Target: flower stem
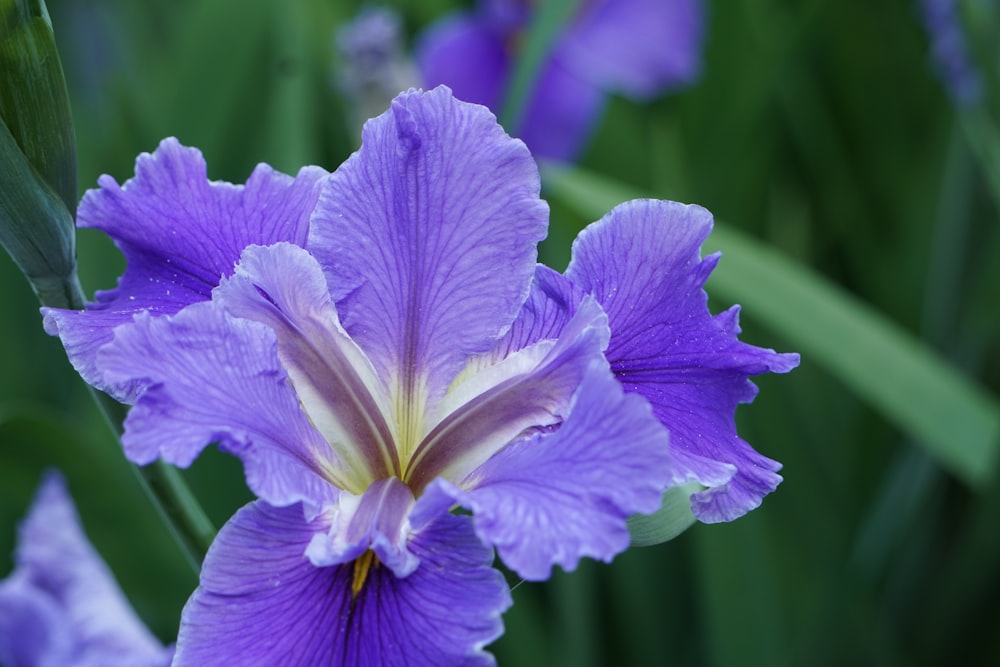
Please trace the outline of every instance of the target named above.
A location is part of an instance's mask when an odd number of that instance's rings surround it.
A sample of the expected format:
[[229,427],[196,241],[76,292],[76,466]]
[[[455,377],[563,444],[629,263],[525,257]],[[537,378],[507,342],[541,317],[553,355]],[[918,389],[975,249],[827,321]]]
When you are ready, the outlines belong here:
[[[216,529],[176,468],[162,461],[157,461],[147,466],[131,466],[138,480],[174,537],[195,574],[199,571],[201,562],[216,533]],[[71,275],[60,280],[59,285],[38,294],[44,306],[78,309],[84,308],[85,298],[75,271]],[[127,411],[125,407],[106,394],[87,385],[90,392],[116,439],[120,439],[123,431],[123,424]]]
[[979,164],[996,206],[1000,209],[1000,132],[982,105],[974,105],[958,111],[958,121],[970,149]]

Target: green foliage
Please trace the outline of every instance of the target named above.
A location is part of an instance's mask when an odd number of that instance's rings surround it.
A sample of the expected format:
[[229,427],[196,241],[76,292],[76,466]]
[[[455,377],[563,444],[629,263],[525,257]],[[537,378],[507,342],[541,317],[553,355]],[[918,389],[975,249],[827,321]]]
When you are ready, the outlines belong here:
[[[941,464],[972,485],[982,486],[993,478],[1000,448],[1000,406],[996,399],[936,357],[929,347],[809,270],[736,230],[718,222],[705,250],[721,250],[726,259],[714,273],[709,287],[714,295],[744,305],[752,317],[757,317],[803,354],[812,358],[861,397],[870,401],[901,429],[922,443]],[[550,168],[544,171],[549,192],[585,217],[598,217],[620,202],[648,195],[578,169]]]
[[76,202],[76,166],[74,134],[68,96],[50,22],[44,3],[39,0],[4,0],[0,5],[0,166],[0,243],[22,270],[44,303],[64,307],[81,307],[75,269],[75,250],[72,213]]

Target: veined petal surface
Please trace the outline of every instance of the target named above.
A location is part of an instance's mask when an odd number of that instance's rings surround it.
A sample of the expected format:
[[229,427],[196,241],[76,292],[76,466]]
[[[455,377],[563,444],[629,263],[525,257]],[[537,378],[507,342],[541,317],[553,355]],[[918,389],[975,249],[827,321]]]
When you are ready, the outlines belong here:
[[[453,387],[443,403],[449,406],[449,414],[435,426],[415,452],[409,471],[408,481],[418,492],[439,476],[455,481],[460,480],[504,447],[532,432],[559,426],[571,412],[577,391],[593,362],[604,362],[602,355],[609,338],[607,316],[592,297],[587,296],[556,341],[520,351],[528,353],[525,364],[515,355]],[[505,372],[494,375],[492,371],[503,369],[510,361],[515,372],[507,378]],[[485,376],[491,386],[485,387],[478,381]]]
[[536,245],[547,233],[547,205],[540,199],[538,170],[524,144],[507,136],[486,108],[457,102],[446,87],[427,92],[411,91],[397,97],[389,111],[365,125],[362,147],[326,181],[309,231],[309,249],[323,266],[345,330],[364,349],[381,377],[388,379],[404,455],[422,436],[425,407],[438,399],[469,356],[490,350],[510,325],[527,296],[536,256]]
[[596,297],[608,313],[612,335],[606,355],[615,374],[627,391],[639,393],[652,403],[654,412],[670,432],[672,452],[678,469],[710,488],[692,497],[692,510],[702,522],[729,521],[758,506],[780,481],[780,464],[758,453],[735,433],[734,412],[738,404],[752,401],[757,391],[748,376],[769,372],[786,372],[798,365],[798,354],[780,354],[739,342],[735,308],[712,317],[703,287],[719,256],[700,257],[700,247],[713,226],[710,213],[699,207],[662,201],[636,200],[616,207],[600,221],[583,230],[575,242],[567,278]]
[[287,242],[268,247],[252,246],[246,249],[233,277],[222,281],[212,297],[232,315],[266,324],[276,335],[280,360],[310,421],[349,468],[333,477],[340,487],[359,494],[376,479],[400,474],[400,463],[387,417],[390,413],[385,385],[364,353],[342,328],[322,271],[315,259],[303,249]]
[[493,551],[478,542],[468,517],[446,515],[425,526],[410,539],[410,548],[420,561],[416,570],[402,579],[376,561],[371,563],[359,591],[354,595],[355,564],[316,567],[302,555],[313,536],[326,528],[319,521],[305,522],[300,507],[275,508],[259,501],[243,508],[220,532],[206,558],[199,587],[183,611],[175,665],[205,667],[231,665],[235,655],[245,667],[284,665],[416,666],[421,665],[492,665],[495,660],[481,648],[502,633],[501,613],[512,603],[502,575],[490,566]]
[[85,380],[122,398],[130,395],[130,388],[101,385],[102,377],[94,365],[97,350],[111,339],[113,329],[143,311],[169,315],[192,303],[207,299],[222,275],[229,275],[242,250],[249,244],[267,244],[282,241],[304,244],[310,216],[318,196],[317,182],[327,173],[318,167],[304,167],[294,179],[261,163],[243,185],[208,181],[205,160],[197,149],[184,147],[175,139],[165,139],[153,153],[137,157],[135,176],[121,185],[108,175],[99,178],[99,188],[87,192],[78,208],[78,225],[105,231],[126,256],[127,268],[115,289],[97,293],[85,311],[44,309],[46,330],[62,339],[71,361]]
[[203,302],[189,306],[175,315],[162,317],[138,316],[133,324],[117,329],[115,339],[101,350],[98,362],[112,383],[139,380],[146,387],[126,419],[123,443],[128,458],[143,465],[158,458],[186,468],[206,445],[213,443],[243,459],[250,488],[260,497],[280,506],[302,500],[321,508],[336,498],[336,491],[327,477],[347,467],[309,422],[279,360],[275,333],[264,324],[229,316],[217,302]]
[[456,485],[438,478],[419,501],[412,520],[419,525],[425,514],[432,516],[453,500],[471,511],[476,532],[485,543],[495,546],[504,563],[528,580],[546,580],[554,563],[571,571],[583,556],[609,561],[630,544],[625,519],[634,513],[650,513],[659,508],[662,493],[674,475],[670,461],[667,430],[654,418],[646,401],[637,396],[625,394],[603,360],[593,360],[576,393],[571,411],[558,429],[516,441],[493,456]]

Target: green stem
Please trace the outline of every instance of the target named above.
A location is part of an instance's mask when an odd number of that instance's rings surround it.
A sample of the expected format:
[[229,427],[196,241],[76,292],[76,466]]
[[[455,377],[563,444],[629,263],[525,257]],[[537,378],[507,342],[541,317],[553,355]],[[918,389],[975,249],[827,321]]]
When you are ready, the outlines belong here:
[[958,112],[958,121],[966,142],[981,168],[996,206],[1000,209],[1000,132],[982,105],[976,105]]
[[526,106],[544,63],[551,50],[560,28],[570,20],[574,13],[579,0],[546,0],[538,5],[519,54],[511,77],[508,83],[500,113],[500,122],[509,134],[516,136],[520,130]]
[[[195,574],[199,571],[201,562],[216,533],[216,529],[176,468],[160,460],[146,466],[131,466],[140,484],[170,530]],[[46,282],[46,289],[35,288],[44,306],[75,309],[82,309],[86,300],[75,270],[71,276]],[[120,439],[123,431],[123,424],[127,411],[126,407],[106,394],[88,386],[89,390],[112,432]]]

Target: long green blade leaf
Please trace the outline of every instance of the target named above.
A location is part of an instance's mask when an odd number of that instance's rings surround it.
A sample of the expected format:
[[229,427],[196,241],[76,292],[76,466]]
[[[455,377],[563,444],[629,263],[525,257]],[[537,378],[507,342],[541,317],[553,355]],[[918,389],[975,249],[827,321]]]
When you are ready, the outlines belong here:
[[[996,398],[945,362],[915,337],[810,269],[731,227],[717,223],[705,250],[722,250],[724,258],[710,280],[713,293],[725,300],[745,305],[748,315],[774,329],[802,354],[804,362],[817,362],[923,446],[942,465],[971,486],[980,486],[990,481],[996,464],[1000,433],[1000,405]],[[646,195],[633,188],[578,169],[546,167],[543,172],[547,193],[587,218],[597,219],[616,204]]]

